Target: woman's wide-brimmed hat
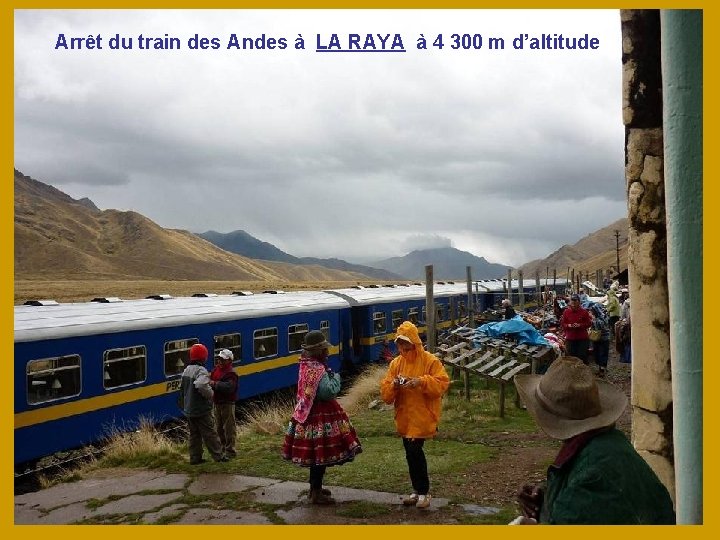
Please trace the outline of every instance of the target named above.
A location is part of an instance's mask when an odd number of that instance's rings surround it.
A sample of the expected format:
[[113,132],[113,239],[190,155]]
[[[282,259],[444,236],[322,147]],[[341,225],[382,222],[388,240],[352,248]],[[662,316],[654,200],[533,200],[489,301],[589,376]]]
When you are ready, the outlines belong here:
[[622,390],[605,381],[596,379],[591,368],[575,357],[561,357],[554,361],[544,375],[516,375],[514,381],[523,402],[542,430],[549,436],[559,439],[568,439],[584,432],[614,424],[623,413],[628,403],[627,397]]
[[303,350],[310,351],[316,351],[320,349],[329,348],[331,347],[331,344],[326,340],[325,336],[321,331],[317,330],[312,330],[305,335],[303,344],[301,345]]

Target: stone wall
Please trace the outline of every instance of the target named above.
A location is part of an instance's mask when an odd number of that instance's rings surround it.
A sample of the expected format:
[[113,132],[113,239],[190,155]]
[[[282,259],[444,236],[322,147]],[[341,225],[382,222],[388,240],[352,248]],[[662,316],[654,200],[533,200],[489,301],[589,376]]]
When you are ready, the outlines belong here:
[[675,486],[672,429],[672,402],[667,267],[667,238],[665,220],[665,210],[662,101],[659,10],[621,10],[623,57],[623,118],[626,136],[625,172],[627,191],[629,224],[628,239],[629,280],[631,303],[632,351],[632,443],[651,466],[674,498]]

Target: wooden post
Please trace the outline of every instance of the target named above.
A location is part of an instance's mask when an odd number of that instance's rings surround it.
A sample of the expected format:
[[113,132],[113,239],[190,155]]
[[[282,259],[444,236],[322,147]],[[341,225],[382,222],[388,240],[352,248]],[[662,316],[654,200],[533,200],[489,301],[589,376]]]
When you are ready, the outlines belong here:
[[500,385],[499,392],[499,416],[504,419],[505,411],[505,383],[500,382],[499,385]]
[[464,369],[470,358],[466,357],[461,360],[461,363],[463,374],[464,390],[465,398],[468,402],[470,399],[470,374],[468,369]]
[[545,296],[546,302],[549,297],[548,292],[549,288],[549,266],[547,266],[546,269],[545,291]]
[[540,277],[539,270],[536,270],[535,276],[536,286],[537,309],[541,309],[540,308],[542,304],[542,292],[540,284]]
[[556,286],[557,272],[556,268],[554,268],[553,273],[553,291],[557,290],[556,289]]
[[508,291],[507,297],[509,301],[513,304],[512,291],[512,269],[508,268],[507,285],[507,293]]
[[518,283],[519,299],[519,309],[524,312],[525,309],[524,287],[523,282],[523,271],[518,269],[518,279],[519,285]]
[[434,296],[433,265],[425,265],[426,281],[426,328],[427,350],[432,353],[434,353],[436,349],[436,330]]
[[466,266],[467,286],[467,300],[469,320],[469,328],[475,328],[475,317],[472,286],[472,270],[470,266]]

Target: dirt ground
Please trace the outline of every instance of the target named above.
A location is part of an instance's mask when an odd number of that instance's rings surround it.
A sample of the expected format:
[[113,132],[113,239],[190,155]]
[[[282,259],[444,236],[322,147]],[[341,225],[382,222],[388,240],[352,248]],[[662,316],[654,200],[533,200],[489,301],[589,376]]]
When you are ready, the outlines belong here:
[[[497,434],[491,444],[500,448],[496,458],[477,465],[471,473],[473,481],[467,483],[465,488],[456,494],[476,501],[480,505],[501,507],[514,502],[516,490],[523,484],[541,482],[545,477],[547,468],[554,458],[560,446],[559,442],[539,431],[532,434]],[[606,380],[623,389],[629,399],[631,390],[630,371],[630,364],[622,364],[617,362],[617,354],[611,349]],[[617,427],[629,437],[631,428],[631,408],[629,405],[617,423]]]

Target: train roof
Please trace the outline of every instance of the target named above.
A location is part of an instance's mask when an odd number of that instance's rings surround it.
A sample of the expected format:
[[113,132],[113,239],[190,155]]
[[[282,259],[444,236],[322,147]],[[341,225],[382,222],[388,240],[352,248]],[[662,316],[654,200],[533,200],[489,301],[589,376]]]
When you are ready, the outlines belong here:
[[[389,303],[413,300],[424,300],[426,296],[426,289],[425,285],[414,285],[404,285],[349,288],[335,289],[325,291],[346,300],[351,306],[357,306]],[[433,284],[433,293],[435,297],[451,296],[459,294],[456,285],[447,285]]]
[[228,295],[205,297],[186,297],[132,300],[109,302],[59,303],[47,305],[32,305],[14,306],[14,342],[21,342],[145,329],[253,318],[272,315],[348,308],[348,303],[338,296],[321,291],[300,291],[282,294]]

